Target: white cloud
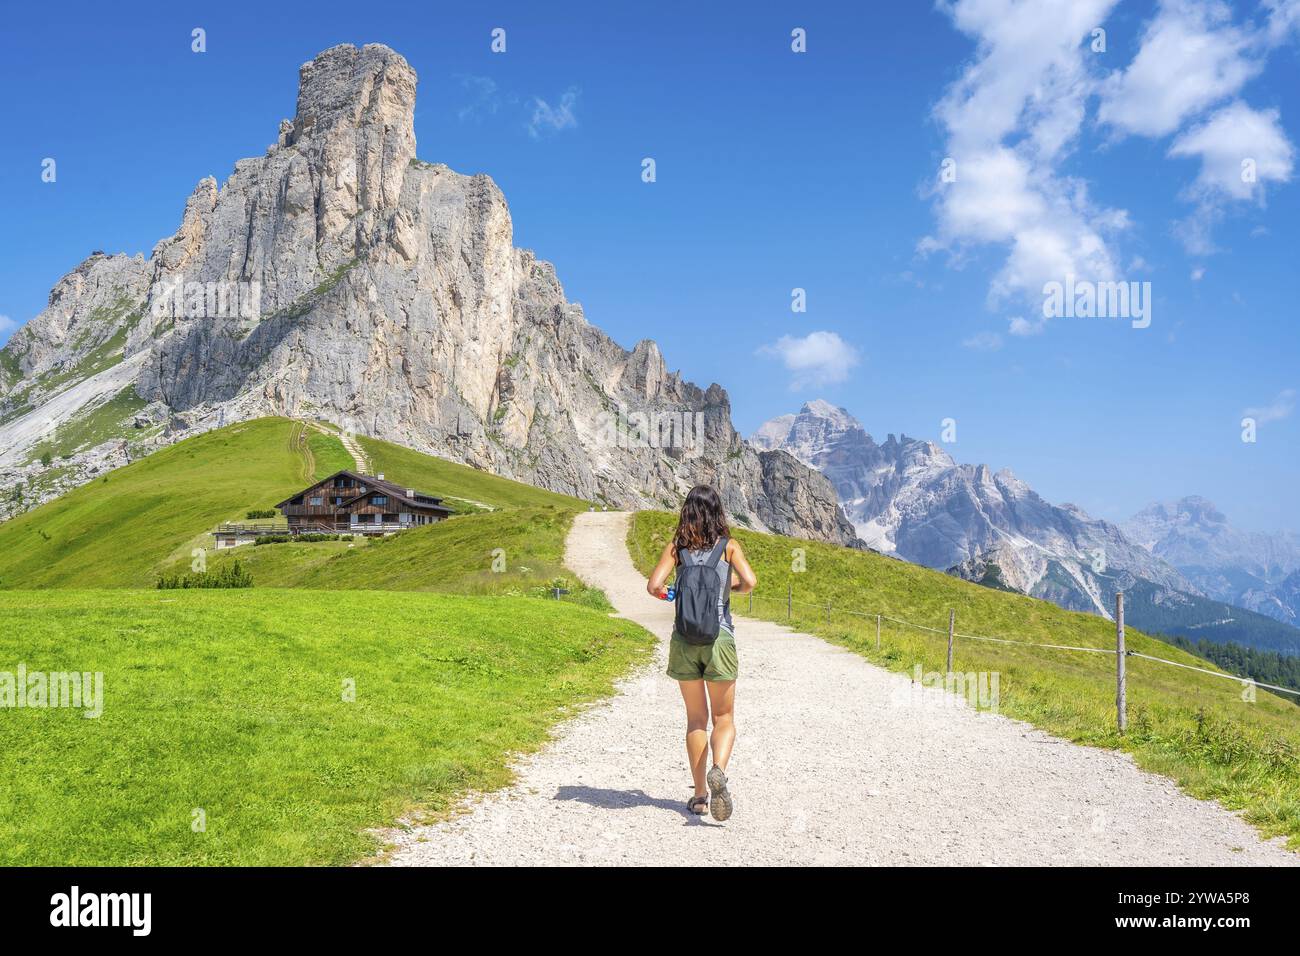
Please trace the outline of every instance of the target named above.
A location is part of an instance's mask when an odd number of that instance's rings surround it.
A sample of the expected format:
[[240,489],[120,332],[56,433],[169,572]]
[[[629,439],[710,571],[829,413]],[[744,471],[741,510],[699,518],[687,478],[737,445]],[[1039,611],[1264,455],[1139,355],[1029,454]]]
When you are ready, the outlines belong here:
[[[1098,119],[1118,133],[1162,137],[1184,129],[1168,151],[1171,158],[1196,157],[1202,161],[1198,176],[1183,196],[1197,205],[1186,217],[1174,223],[1173,232],[1191,255],[1204,256],[1217,251],[1211,234],[1230,203],[1263,199],[1264,183],[1290,180],[1294,150],[1283,131],[1277,110],[1256,110],[1236,98],[1245,84],[1262,71],[1269,53],[1300,26],[1300,0],[1265,0],[1259,9],[1266,14],[1266,24],[1233,22],[1233,10],[1221,0],[1161,0],[1156,16],[1145,27],[1138,53],[1128,67],[1111,75],[1104,84]],[[1184,127],[1210,109],[1232,99],[1192,130]],[[1245,160],[1250,160],[1251,170],[1243,172]]]
[[576,87],[569,87],[555,104],[536,96],[521,96],[518,92],[501,90],[495,80],[489,77],[458,73],[456,77],[468,100],[457,111],[458,119],[463,122],[471,121],[480,122],[485,118],[501,113],[514,122],[522,116],[526,118],[522,125],[534,139],[540,139],[547,135],[578,127],[576,108],[581,91]]
[[1127,68],[1110,76],[1104,84],[1098,119],[1124,133],[1158,138],[1174,132],[1187,120],[1207,108],[1238,93],[1245,83],[1262,69],[1258,39],[1253,31],[1232,24],[1232,8],[1218,0],[1162,0],[1155,18],[1145,27],[1139,51]]
[[934,185],[937,230],[917,245],[922,254],[944,249],[957,257],[970,245],[995,244],[1007,247],[1007,260],[989,288],[991,305],[1010,297],[1041,301],[1043,284],[1071,274],[1096,281],[1113,279],[1117,268],[1106,238],[1128,227],[1124,211],[1095,208],[1082,181],[1060,175],[1056,169],[1076,141],[1094,81],[1085,67],[1083,42],[1104,19],[1116,0],[1041,0],[1032,4],[1005,0],[959,0],[944,7],[957,27],[977,40],[976,57],[947,91],[933,113],[947,133],[947,151],[954,163],[955,180]]
[[1214,226],[1222,217],[1222,210],[1215,205],[1202,203],[1185,218],[1173,222],[1172,233],[1184,247],[1189,255],[1200,257],[1209,256],[1219,251],[1212,236]]
[[7,315],[0,314],[0,344],[3,344],[9,337],[21,324]]
[[814,331],[803,337],[783,336],[773,344],[763,346],[758,350],[759,354],[780,359],[792,376],[791,389],[838,383],[846,379],[849,371],[860,362],[858,351],[834,332]]
[[1207,256],[1217,251],[1212,235],[1214,228],[1223,218],[1229,203],[1254,200],[1262,205],[1264,198],[1264,182],[1289,182],[1293,170],[1294,148],[1281,129],[1277,110],[1256,110],[1238,100],[1218,111],[1201,125],[1186,132],[1173,143],[1169,152],[1170,157],[1198,157],[1202,161],[1198,177],[1184,192],[1184,198],[1196,202],[1196,207],[1184,218],[1175,222],[1173,232],[1191,255]]
[[459,74],[455,77],[460,81],[461,88],[469,95],[469,102],[457,110],[458,119],[462,121],[481,119],[483,116],[497,113],[502,103],[502,96],[499,92],[496,82],[489,77],[464,74]]
[[1271,43],[1280,44],[1286,41],[1292,32],[1300,32],[1300,0],[1263,0],[1262,7],[1268,11],[1268,36]]
[[1036,322],[1031,322],[1021,317],[1014,317],[1009,322],[1009,331],[1012,335],[1021,336],[1027,336],[1036,335],[1042,332],[1046,323],[1044,319]]
[[1296,391],[1288,388],[1281,391],[1268,405],[1248,408],[1243,412],[1243,417],[1253,418],[1258,425],[1289,418],[1295,407]]
[[963,347],[976,351],[990,352],[1000,350],[1003,344],[1002,336],[996,332],[982,331],[962,341]]
[[1256,110],[1238,100],[1213,114],[1206,122],[1182,134],[1169,149],[1170,157],[1198,157],[1201,161],[1201,168],[1191,193],[1203,201],[1214,201],[1225,197],[1238,200],[1262,199],[1264,182],[1289,182],[1293,167],[1294,149],[1282,130],[1278,110]]
[[1199,282],[1204,276],[1206,270],[1202,267],[1198,267],[1193,269],[1190,275],[1190,280],[1194,282]]
[[527,126],[530,135],[536,139],[547,133],[556,133],[565,129],[577,128],[578,122],[574,111],[580,91],[577,87],[571,87],[563,93],[557,106],[551,106],[547,101],[535,96],[533,100],[534,107],[532,116]]

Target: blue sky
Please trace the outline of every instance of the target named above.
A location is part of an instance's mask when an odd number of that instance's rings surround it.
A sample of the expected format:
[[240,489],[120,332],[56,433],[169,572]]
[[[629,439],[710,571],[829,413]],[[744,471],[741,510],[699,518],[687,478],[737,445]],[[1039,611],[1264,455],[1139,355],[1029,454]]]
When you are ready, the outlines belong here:
[[[1046,496],[1119,520],[1151,500],[1202,493],[1245,528],[1299,527],[1300,428],[1293,410],[1300,381],[1295,285],[1300,256],[1300,189],[1294,167],[1300,124],[1300,2],[1264,3],[964,0],[956,4],[648,4],[312,4],[292,13],[268,3],[10,6],[0,44],[0,97],[6,135],[0,148],[0,313],[12,328],[39,312],[53,283],[94,249],[146,253],[178,224],[185,199],[203,175],[225,180],[238,158],[261,154],[293,111],[298,65],[337,42],[385,42],[404,54],[421,76],[415,127],[421,159],[493,176],[510,202],[517,243],[554,262],[569,297],[624,346],[650,336],[689,380],[726,385],[742,432],[817,396],[849,408],[880,441],[890,432],[939,439],[944,418],[957,420],[954,458],[1010,468]],[[1151,327],[1116,318],[1042,318],[1042,282],[1065,273],[1152,284]],[[1244,414],[1259,422],[1256,443],[1240,440]],[[57,182],[40,181],[43,158],[57,159]],[[806,289],[807,312],[791,311],[791,289]],[[506,29],[506,53],[491,52],[491,30]],[[807,53],[791,51],[793,28],[806,29]],[[641,181],[642,158],[655,158],[657,182]],[[193,28],[206,30],[207,52],[191,52]],[[955,159],[956,181],[940,181],[941,163]],[[1240,157],[1254,161],[1254,181],[1241,179]],[[1093,26],[1105,29],[1105,50],[1094,50]]]

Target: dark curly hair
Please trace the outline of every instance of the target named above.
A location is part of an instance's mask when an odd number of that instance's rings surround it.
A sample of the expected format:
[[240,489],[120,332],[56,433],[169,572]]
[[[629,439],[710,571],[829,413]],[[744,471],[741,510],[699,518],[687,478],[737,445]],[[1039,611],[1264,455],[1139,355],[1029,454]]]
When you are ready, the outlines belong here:
[[721,537],[730,537],[730,531],[720,496],[715,489],[707,485],[698,485],[690,490],[682,507],[678,524],[673,537],[674,556],[678,559],[681,549],[694,550],[711,549]]

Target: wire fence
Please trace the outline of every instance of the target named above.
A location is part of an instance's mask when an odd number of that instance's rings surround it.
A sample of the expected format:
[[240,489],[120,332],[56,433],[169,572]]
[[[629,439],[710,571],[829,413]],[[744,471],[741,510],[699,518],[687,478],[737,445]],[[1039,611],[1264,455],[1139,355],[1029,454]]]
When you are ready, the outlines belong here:
[[[1300,699],[1300,690],[1262,682],[1249,678],[1187,664],[1129,650],[1125,647],[1124,596],[1122,591],[1116,594],[1116,647],[1107,648],[1057,644],[961,633],[955,630],[955,610],[950,609],[949,628],[945,630],[883,614],[842,607],[836,608],[829,602],[823,604],[793,600],[793,585],[789,583],[786,598],[787,620],[793,620],[794,605],[825,610],[828,625],[834,612],[876,621],[876,648],[881,648],[881,626],[884,621],[948,637],[946,671],[951,674],[956,639],[1042,649],[1109,655],[1116,658],[1116,693],[1117,721],[1120,732],[1124,732],[1127,726],[1126,661],[1128,657],[1135,657],[1156,663],[1195,671],[1212,677],[1229,680],[1243,686],[1259,688]],[[749,608],[752,612],[754,596],[752,591],[748,594]],[[644,557],[637,541],[637,555]]]
[[[1300,699],[1300,690],[1261,682],[1256,680],[1127,649],[1125,643],[1123,592],[1116,595],[1116,646],[1112,648],[1049,643],[959,632],[955,627],[955,610],[949,609],[949,628],[934,627],[880,613],[835,606],[831,602],[819,603],[794,600],[793,586],[789,584],[785,600],[787,621],[794,621],[794,607],[812,608],[825,613],[827,625],[831,623],[832,615],[837,613],[876,621],[876,647],[881,647],[881,626],[883,622],[943,636],[947,639],[947,672],[952,673],[953,654],[957,640],[983,642],[1029,648],[1109,655],[1116,658],[1117,718],[1121,732],[1126,726],[1126,659],[1133,657],[1165,665],[1186,669],[1246,686],[1261,688]],[[752,612],[755,594],[750,592],[748,608]],[[776,598],[761,597],[765,600],[780,600]]]

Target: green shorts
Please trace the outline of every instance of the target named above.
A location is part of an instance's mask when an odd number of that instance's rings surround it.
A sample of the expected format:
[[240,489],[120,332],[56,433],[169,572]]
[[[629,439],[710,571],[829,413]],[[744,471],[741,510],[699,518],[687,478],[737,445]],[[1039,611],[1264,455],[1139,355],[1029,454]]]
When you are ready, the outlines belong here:
[[722,626],[716,639],[712,644],[696,645],[688,643],[674,633],[670,642],[667,675],[675,680],[735,681],[738,675],[738,656],[733,634]]

